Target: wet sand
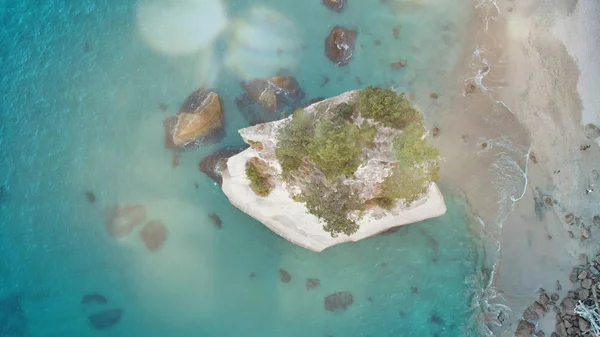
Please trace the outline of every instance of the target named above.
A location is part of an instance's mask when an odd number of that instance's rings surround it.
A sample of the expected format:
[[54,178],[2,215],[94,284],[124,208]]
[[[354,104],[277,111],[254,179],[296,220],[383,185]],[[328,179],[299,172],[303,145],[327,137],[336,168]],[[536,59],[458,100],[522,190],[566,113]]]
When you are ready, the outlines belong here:
[[[454,89],[449,89],[448,98],[431,107],[437,113],[430,126],[441,126],[440,138],[433,140],[445,159],[442,168],[442,182],[465,196],[481,226],[475,229],[487,242],[487,264],[494,264],[490,284],[481,305],[483,309],[482,317],[495,336],[512,336],[524,309],[537,299],[539,287],[554,292],[557,280],[562,284],[561,298],[571,287],[568,276],[580,253],[587,252],[594,255],[598,246],[597,231],[592,224],[592,217],[600,213],[600,190],[586,194],[586,187],[594,183],[592,170],[599,169],[600,149],[594,141],[586,138],[583,124],[600,120],[600,111],[587,111],[582,119],[583,106],[594,107],[594,102],[582,104],[579,91],[590,91],[586,85],[594,81],[580,79],[580,68],[587,74],[594,71],[594,64],[585,64],[587,58],[579,56],[578,65],[571,55],[585,55],[584,37],[568,40],[569,51],[557,36],[575,34],[574,29],[565,30],[575,13],[580,17],[593,14],[591,10],[579,10],[577,2],[528,0],[523,2],[508,1],[498,5],[490,0],[477,3],[477,18],[471,23],[477,33],[465,44],[465,63],[455,71]],[[554,330],[554,314],[550,312],[537,326],[549,335]],[[592,226],[590,239],[580,241],[582,226]],[[574,213],[574,224],[568,224],[564,216]]]

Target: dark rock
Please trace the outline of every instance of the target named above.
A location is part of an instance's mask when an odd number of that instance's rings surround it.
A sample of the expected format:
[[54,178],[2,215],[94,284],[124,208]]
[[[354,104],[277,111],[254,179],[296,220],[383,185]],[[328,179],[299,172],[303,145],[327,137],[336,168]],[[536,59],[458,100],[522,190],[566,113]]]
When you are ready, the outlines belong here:
[[544,337],[546,336],[544,332],[541,330],[540,330],[536,332],[535,335],[537,337]]
[[132,232],[134,228],[146,221],[146,211],[144,206],[138,205],[133,206],[123,206],[125,207],[117,206],[113,207],[109,212],[109,216],[106,224],[106,228],[110,236],[117,238],[121,238],[127,236]]
[[551,335],[551,337],[561,337],[555,332],[554,331]]
[[288,107],[293,111],[296,107],[300,106],[300,102],[305,96],[305,94],[294,77],[288,76],[277,76],[265,79],[255,79],[241,84],[247,96],[254,102],[266,109],[270,113],[281,110],[283,108]]
[[280,279],[282,283],[288,283],[290,282],[292,278],[290,274],[285,270],[284,269],[280,269],[279,271]]
[[589,272],[586,270],[582,270],[578,275],[577,279],[578,278],[580,280],[586,279],[589,275]]
[[590,322],[580,317],[578,320],[578,325],[580,330],[582,331],[586,331],[590,329]]
[[529,159],[535,164],[537,164],[538,163],[537,158],[534,152],[532,150],[529,155]]
[[583,241],[587,239],[591,236],[590,229],[587,227],[582,226],[581,229],[581,241]]
[[567,298],[575,299],[576,297],[576,295],[574,291],[568,291],[567,296]]
[[575,336],[578,336],[580,332],[580,329],[576,327],[572,327],[567,329],[567,334]]
[[569,214],[565,215],[565,222],[568,224],[572,223],[574,219],[574,214],[572,213],[567,213]]
[[590,291],[587,289],[580,289],[577,291],[578,299],[583,301],[583,300],[587,299],[590,295]]
[[572,298],[568,298],[564,299],[561,305],[562,305],[563,312],[569,315],[573,315],[574,314],[574,310],[576,306],[577,302]]
[[440,96],[436,93],[431,93],[430,96],[431,97],[429,98],[436,99]]
[[222,228],[222,221],[219,216],[214,213],[210,213],[209,216],[209,217],[213,223],[216,228],[220,229]]
[[520,320],[518,324],[515,332],[515,336],[518,337],[531,337],[533,334],[535,330],[535,326],[534,324],[524,320]]
[[316,278],[310,278],[306,279],[306,290],[308,290],[319,287],[320,285],[320,280]]
[[585,289],[591,289],[593,282],[591,279],[588,278],[581,281],[581,286]]
[[444,325],[444,321],[439,314],[435,313],[432,313],[431,317],[430,315],[430,322],[436,325]]
[[140,238],[144,243],[146,247],[150,252],[154,252],[161,248],[164,243],[168,237],[168,232],[166,228],[162,222],[155,220],[151,220],[144,226],[140,232]]
[[407,60],[399,60],[401,61],[391,63],[390,66],[391,70],[398,70],[403,68],[407,66]]
[[90,191],[86,191],[85,194],[86,198],[88,202],[93,203],[96,201],[96,197],[94,193]]
[[589,263],[587,254],[580,254],[579,257],[579,264],[583,266],[585,266]]
[[600,225],[600,215],[595,215],[592,220],[594,225]]
[[412,294],[418,294],[419,292],[419,288],[415,286],[411,286],[411,290]]
[[540,319],[539,314],[538,314],[533,306],[530,306],[526,308],[523,313],[523,317],[525,320],[532,321],[536,321]]
[[562,287],[559,281],[557,280],[555,285],[555,289],[556,291],[560,291],[562,288]]
[[434,138],[438,137],[440,130],[438,127],[434,127],[432,130],[432,134]]
[[553,307],[553,311],[555,314],[559,314],[560,313],[560,309],[556,306]]
[[543,316],[544,315],[546,311],[544,306],[538,302],[536,300],[533,304],[533,307],[536,312],[541,316]]
[[91,293],[83,296],[81,302],[83,304],[105,304],[108,302],[106,298],[102,295],[97,293]]
[[550,295],[550,299],[555,302],[559,300],[560,297],[559,296],[557,293],[553,293]]
[[576,283],[578,280],[578,271],[575,267],[569,277],[569,281],[572,283]]
[[566,337],[567,335],[567,330],[564,324],[564,323],[560,322],[562,323],[558,323],[555,327],[555,331],[558,335],[562,337]]
[[549,296],[546,294],[541,294],[539,297],[539,303],[544,306],[547,306],[550,300]]
[[340,26],[335,26],[331,31],[325,41],[325,46],[326,56],[334,63],[339,66],[343,66],[349,63],[353,55],[357,36],[357,32]]
[[565,319],[564,321],[563,319],[563,324],[566,326],[564,327],[568,329],[571,328],[573,326],[571,322],[570,321]]
[[568,231],[568,235],[572,240],[574,237],[574,233],[572,231]]
[[329,295],[325,299],[325,310],[335,312],[340,312],[345,311],[348,307],[352,305],[354,301],[352,293],[344,291],[345,292],[339,292]]
[[394,39],[399,39],[400,37],[401,31],[401,27],[399,26],[397,26],[393,28],[393,33]]
[[220,187],[222,184],[222,177],[221,173],[226,167],[227,159],[243,151],[246,147],[226,147],[217,151],[201,160],[199,164],[199,169],[218,184]]
[[340,13],[343,11],[344,7],[347,3],[347,0],[322,0],[323,5],[327,7],[329,9],[337,12]]
[[92,314],[88,316],[88,322],[93,329],[99,330],[103,330],[111,327],[120,321],[123,313],[123,309],[110,309],[98,313]]

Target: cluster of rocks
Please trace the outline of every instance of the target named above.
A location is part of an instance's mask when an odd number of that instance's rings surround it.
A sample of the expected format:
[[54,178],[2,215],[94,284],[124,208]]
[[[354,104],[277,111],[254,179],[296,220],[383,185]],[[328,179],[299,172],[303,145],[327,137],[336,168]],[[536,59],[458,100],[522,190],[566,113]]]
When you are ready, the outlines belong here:
[[140,238],[150,252],[156,251],[162,247],[168,236],[168,232],[164,224],[158,220],[153,220],[147,221],[147,216],[145,207],[141,205],[134,205],[132,206],[114,206],[110,211],[106,224],[106,228],[110,236],[114,238],[123,238],[130,235],[135,229],[145,223],[139,233]]
[[[589,321],[574,312],[579,302],[589,306],[598,304],[598,299],[597,288],[600,277],[600,254],[598,254],[594,260],[589,261],[587,255],[583,254],[580,257],[580,265],[572,269],[569,279],[572,283],[578,285],[577,289],[568,292],[566,297],[559,303],[559,296],[556,292],[549,295],[541,288],[538,301],[536,301],[523,312],[523,318],[519,323],[516,332],[516,336],[520,337],[531,336],[545,336],[544,331],[539,331],[535,332],[535,323],[544,315],[551,310],[555,313],[556,320],[555,331],[550,335],[553,337],[560,337],[581,336],[589,332],[591,325]],[[561,287],[557,280],[557,292]]]

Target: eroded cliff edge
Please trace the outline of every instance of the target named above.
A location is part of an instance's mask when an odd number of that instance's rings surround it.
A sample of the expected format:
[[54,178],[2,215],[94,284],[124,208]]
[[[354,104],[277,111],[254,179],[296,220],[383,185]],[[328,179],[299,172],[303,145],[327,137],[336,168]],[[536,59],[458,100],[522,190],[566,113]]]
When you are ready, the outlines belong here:
[[[395,227],[439,216],[446,212],[443,196],[434,182],[437,176],[437,165],[430,165],[437,157],[437,151],[425,144],[421,116],[412,116],[413,109],[403,95],[395,103],[402,108],[412,109],[400,119],[402,127],[394,127],[399,119],[388,118],[380,119],[381,115],[362,113],[366,102],[382,95],[397,95],[386,89],[369,88],[370,92],[351,91],[311,105],[282,120],[257,125],[240,130],[241,136],[251,147],[230,158],[222,172],[223,182],[222,188],[232,204],[259,221],[276,233],[291,242],[308,249],[319,251],[340,243],[360,240]],[[306,144],[310,152],[290,169],[290,161],[285,158],[285,151],[281,151],[283,134],[290,131],[290,125],[300,120],[310,120],[311,130],[287,136],[287,141],[298,142],[304,136],[309,143],[320,139],[318,146]],[[347,220],[341,219],[339,214],[330,215],[319,207],[330,202],[341,202],[341,208],[348,207]],[[396,193],[399,186],[403,186],[411,179],[389,180],[397,172],[416,178],[405,189],[411,193]],[[347,194],[357,206],[350,207],[345,200],[334,200]],[[360,160],[354,163],[350,154],[354,148],[361,148],[355,157]],[[338,144],[326,141],[341,134],[342,142]],[[406,134],[415,134],[414,143],[406,141]],[[335,158],[327,160],[327,151],[333,152]],[[392,193],[386,192],[390,185],[395,189]],[[412,162],[416,157],[426,159]],[[370,107],[382,108],[371,103]],[[315,200],[312,195],[323,199]]]

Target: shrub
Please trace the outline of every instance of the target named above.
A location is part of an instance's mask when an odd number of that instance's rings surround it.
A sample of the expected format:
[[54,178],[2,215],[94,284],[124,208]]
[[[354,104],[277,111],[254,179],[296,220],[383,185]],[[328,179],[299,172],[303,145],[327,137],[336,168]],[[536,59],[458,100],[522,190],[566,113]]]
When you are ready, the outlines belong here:
[[374,147],[374,140],[377,133],[377,131],[376,127],[370,124],[365,120],[362,124],[360,128],[360,141],[363,147],[372,148]]
[[394,208],[395,204],[396,203],[394,199],[390,197],[378,197],[371,200],[375,203],[375,204],[385,209],[389,210],[393,208]]
[[278,142],[275,154],[282,167],[284,180],[292,173],[298,169],[302,161],[308,154],[308,146],[312,139],[314,132],[313,119],[302,110],[300,109],[294,112],[292,119],[288,124],[281,129],[278,135]]
[[339,104],[334,108],[334,112],[336,116],[339,116],[347,120],[351,120],[353,113],[354,115],[354,107],[351,105],[347,103],[344,102]]
[[321,170],[328,179],[332,179],[353,174],[360,164],[360,158],[362,151],[361,137],[360,129],[355,125],[346,121],[341,118],[334,118],[331,120],[326,120],[322,121],[316,126],[316,130],[313,138],[308,147],[308,157],[321,168]]
[[350,235],[356,232],[359,227],[357,223],[349,218],[349,212],[361,209],[360,202],[358,196],[354,194],[350,186],[345,185],[338,181],[334,183],[334,186],[327,186],[324,182],[316,181],[309,184],[303,192],[305,195],[305,204],[309,212],[321,220],[324,224],[323,229],[334,237],[340,233]]
[[413,123],[419,123],[422,119],[421,115],[411,104],[404,93],[398,94],[389,89],[369,86],[360,92],[359,109],[363,117],[370,118],[383,124],[390,127],[401,129]]
[[246,163],[246,167],[245,171],[247,176],[251,183],[250,186],[253,191],[258,195],[264,197],[269,195],[272,189],[272,187],[268,181],[268,178],[262,175],[258,168],[250,160]]
[[403,166],[413,165],[435,160],[439,155],[439,151],[433,146],[427,143],[423,137],[425,132],[424,128],[419,124],[412,124],[404,129],[403,134],[396,138],[393,144],[397,159]]

